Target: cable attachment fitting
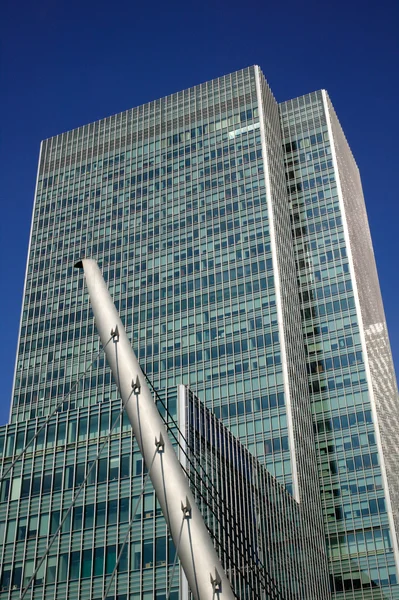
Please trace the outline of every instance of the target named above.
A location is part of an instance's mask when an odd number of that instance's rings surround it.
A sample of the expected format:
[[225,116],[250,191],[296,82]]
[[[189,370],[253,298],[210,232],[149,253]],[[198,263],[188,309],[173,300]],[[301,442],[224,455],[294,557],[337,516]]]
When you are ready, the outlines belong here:
[[119,332],[118,327],[116,324],[115,329],[111,329],[110,336],[111,334],[111,338],[113,338],[114,342],[118,342],[119,340]]
[[215,593],[220,593],[222,590],[222,583],[221,578],[216,568],[215,569],[215,577],[213,577],[211,573],[210,575],[210,579],[214,594]]
[[138,375],[137,374],[136,381],[133,380],[131,385],[132,387],[133,393],[138,394],[140,394],[141,388],[141,387]]
[[183,513],[183,517],[184,519],[188,519],[191,518],[192,510],[190,503],[187,497],[186,496],[186,501],[184,505],[182,501],[181,504],[181,509]]
[[161,432],[160,434],[159,441],[155,436],[155,445],[159,453],[164,452],[165,447],[165,443]]

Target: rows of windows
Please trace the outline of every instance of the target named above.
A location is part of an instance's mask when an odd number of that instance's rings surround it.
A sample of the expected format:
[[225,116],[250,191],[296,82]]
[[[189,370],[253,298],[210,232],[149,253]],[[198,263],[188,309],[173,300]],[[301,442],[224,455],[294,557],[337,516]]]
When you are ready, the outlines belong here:
[[314,145],[328,141],[328,132],[323,133],[312,134],[311,136],[302,138],[296,138],[294,141],[286,143],[284,147],[285,153],[290,154],[288,153],[297,152],[301,148],[305,148]]
[[[349,279],[350,272],[346,254],[346,241],[342,231],[342,217],[335,177],[324,176],[325,170],[332,167],[329,135],[318,129],[324,117],[322,94],[312,100],[307,95],[308,104],[295,110],[290,117],[283,111],[283,124],[287,133],[285,143],[287,180],[291,211],[303,323],[312,406],[317,420],[314,427],[319,458],[325,522],[330,531],[347,530],[334,539],[332,557],[340,561],[350,554],[352,572],[342,563],[343,574],[334,574],[331,579],[331,589],[336,593],[397,584],[390,542],[384,543],[379,528],[374,541],[370,524],[386,523],[386,507],[373,428],[373,421],[369,405],[366,374],[361,367],[362,354],[357,317]],[[314,141],[318,138],[324,145],[322,161],[316,152],[303,151],[303,129],[305,124]],[[328,293],[339,293],[342,299],[327,303],[323,302],[323,286]],[[373,555],[381,553],[381,563],[377,568]],[[333,506],[334,498],[345,499],[345,503]],[[358,557],[367,552],[369,556],[362,562]],[[358,406],[357,412],[352,412],[354,404]],[[343,316],[349,308],[351,315]],[[343,335],[342,324],[347,331]],[[360,544],[353,543],[356,537]],[[331,565],[331,572],[337,567]]]
[[345,572],[343,575],[336,575],[331,577],[331,589],[337,593],[346,591],[351,592],[359,590],[366,590],[394,585],[398,583],[396,572],[396,568],[393,564],[386,567],[373,568],[369,569],[364,564],[364,570],[354,568],[354,570]]
[[11,429],[6,437],[0,436],[0,455],[9,456],[20,453],[25,445],[29,443],[37,432],[36,442],[26,449],[28,453],[61,446],[90,438],[95,439],[108,435],[111,424],[115,424],[113,430],[113,434],[118,434],[122,431],[130,433],[131,429],[126,413],[122,414],[121,421],[116,420],[121,411],[119,406],[113,406],[111,410],[108,403],[104,403],[101,413],[97,411],[92,411],[88,420],[87,414],[80,414],[78,419],[71,414],[68,423],[64,420],[60,420],[57,425],[50,421],[47,427],[39,431],[43,424],[40,420],[37,424],[28,424],[27,428],[20,424],[16,435]]
[[[189,294],[201,289],[215,286],[242,278],[272,270],[272,258],[262,259],[220,271],[215,271],[194,279],[189,279],[181,285],[177,284],[173,287],[174,298],[180,294]],[[21,337],[72,325],[87,320],[89,313],[88,309],[80,311],[72,312],[53,318],[39,321],[37,317],[32,325],[24,325],[21,329]],[[168,287],[160,287],[159,289],[155,288],[152,292],[143,293],[128,297],[125,301],[119,303],[121,310],[130,309],[139,305],[140,301],[150,303],[164,300],[169,294]],[[198,260],[181,267],[179,275],[191,275],[201,271],[201,264]],[[31,308],[26,318],[37,316],[41,313],[46,314],[46,311]],[[222,290],[217,290],[212,297],[214,302],[221,301],[223,297]],[[141,270],[145,271],[147,267],[146,262],[141,266]],[[113,280],[112,273],[108,273],[109,278]]]
[[[221,172],[223,164],[219,162],[215,171],[215,166],[210,166],[208,171],[206,166],[202,167],[207,162],[224,158],[223,170],[239,166],[254,160],[255,156],[261,157],[259,151],[250,154],[244,152],[261,142],[259,136],[250,135],[241,137],[240,142],[236,142],[203,153],[198,151],[210,145],[201,143],[182,148],[174,153],[175,162],[171,163],[172,156],[163,155],[162,160],[168,160],[169,166],[151,169],[140,174],[140,180],[138,180],[139,174],[130,178],[131,166],[127,166],[121,176],[129,175],[125,181],[127,186],[152,180],[154,178],[170,174],[179,170],[190,168],[194,173],[198,167],[199,171],[196,177],[202,177],[209,172]],[[75,184],[75,192],[67,187],[59,188],[59,192],[75,193],[75,195],[61,200],[58,198],[56,202],[48,205],[48,209],[52,208],[67,208],[79,203],[79,200],[95,199],[106,192],[111,193],[114,188],[103,186],[103,189],[99,188],[77,194],[76,189],[79,185]],[[38,200],[52,200],[56,198],[54,194],[38,195]],[[90,204],[91,210],[100,208],[100,202]],[[135,166],[136,172],[140,167],[149,168],[148,163]],[[90,182],[94,185],[101,183],[101,177]],[[85,187],[88,180],[82,179],[79,187]],[[45,214],[46,210],[43,206],[39,211],[40,215]],[[154,162],[160,163],[161,157],[157,156]],[[232,157],[226,161],[226,157],[231,153]],[[174,183],[180,182],[175,176]],[[121,177],[120,170],[116,176]],[[226,140],[222,140],[225,145]],[[151,185],[150,190],[154,189]]]
[[331,297],[332,296],[340,294],[344,294],[352,291],[352,283],[350,279],[336,283],[331,283],[322,287],[316,287],[312,290],[300,292],[300,297],[303,303],[305,304],[313,301]]
[[[354,433],[341,436],[334,436],[334,440],[329,443],[320,444],[320,450],[321,454],[326,453],[334,453],[343,450],[354,450],[363,447],[371,447],[376,444],[374,431],[365,433]],[[326,448],[321,448],[322,445]]]
[[[259,242],[235,251],[226,255],[210,259],[195,260],[184,266],[184,272],[180,272],[177,276],[198,273],[205,269],[212,271],[208,276],[210,279],[183,280],[179,283],[166,287],[161,286],[159,290],[155,289],[152,293],[144,291],[129,298],[123,302],[119,302],[121,309],[131,308],[139,304],[165,298],[169,295],[178,296],[197,289],[199,285],[215,284],[215,278],[219,278],[218,282],[251,274],[251,269],[256,271],[257,266],[246,266],[238,267],[241,271],[231,271],[228,276],[224,270],[219,273],[216,269],[227,262],[233,263],[237,261],[264,254],[270,250],[270,245]],[[54,290],[50,290],[48,294],[40,291],[27,295],[26,302],[32,304],[44,301],[42,306],[32,306],[24,315],[24,321],[46,315],[49,311],[48,302],[55,295],[65,295],[65,286]],[[65,326],[84,321],[88,318],[89,313],[87,309],[76,311],[72,309],[67,313],[44,322],[44,329]],[[177,262],[200,255],[198,250],[189,247],[181,253],[173,256],[173,261]],[[141,283],[141,289],[154,285],[160,284],[160,278],[159,273],[149,273]],[[104,269],[104,275],[109,281],[120,280],[122,272],[121,268]],[[270,259],[258,263],[261,269],[271,269]],[[135,266],[134,273],[147,270],[147,262]],[[112,264],[121,259],[121,253],[107,257]],[[21,335],[26,335],[27,329],[26,324],[21,330]],[[127,283],[122,283],[121,290],[126,291]],[[133,251],[129,255],[133,259]]]
[[320,303],[316,306],[301,309],[303,321],[314,319],[317,317],[322,317],[336,313],[340,314],[344,312],[355,308],[355,303],[354,298],[351,296],[339,299],[332,302],[328,302],[324,304]]
[[[158,305],[151,305],[151,308],[143,309],[140,313],[135,310],[128,320],[127,325],[141,321],[156,319],[214,304],[266,291],[274,289],[274,277],[270,276],[252,280],[236,285],[205,293]],[[76,328],[57,332],[34,339],[20,342],[20,348],[26,352],[33,350],[44,348],[66,343],[70,344],[75,343],[80,339],[90,338],[94,332],[94,324],[82,325]],[[45,331],[45,322],[40,322],[27,326],[26,335],[31,336],[39,334]],[[348,304],[347,299],[341,299],[341,304],[331,303],[326,303],[326,310],[332,312]],[[120,305],[121,310],[125,310],[128,303],[132,302],[132,299],[115,303]],[[192,288],[198,280],[198,290],[202,289],[201,278],[192,282]],[[258,265],[252,270],[258,270],[257,275],[261,274]],[[233,276],[237,274],[237,269],[232,269]],[[351,307],[351,302],[349,302],[349,308]],[[35,382],[35,375],[32,380]]]
[[315,425],[315,432],[319,433],[326,432],[330,432],[349,429],[356,425],[369,424],[373,424],[371,410],[361,410],[355,413],[345,414],[320,420]]
[[[68,553],[61,553],[57,556],[50,555],[47,560],[46,568],[40,569],[35,578],[35,584],[60,582],[109,575],[113,572],[118,555],[122,552],[118,566],[118,573],[140,570],[163,566],[173,563],[175,552],[171,539],[168,545],[166,537],[159,537],[154,540],[145,540],[141,542],[133,542],[129,550],[128,544],[122,549],[122,545],[112,545],[72,551]],[[14,590],[27,585],[35,569],[35,560],[28,560],[23,563],[7,564],[3,565],[0,578],[0,592],[10,589]]]
[[[98,463],[95,468],[91,468],[93,463],[80,463],[42,472],[37,472],[28,476],[13,478],[10,490],[10,480],[6,479],[2,484],[0,497],[0,501],[15,500],[19,498],[25,498],[41,494],[54,493],[58,491],[70,489],[81,486],[88,474],[87,485],[98,483],[103,483],[117,479],[130,477],[131,472],[130,459],[130,455],[123,455],[107,458],[99,459]],[[142,461],[141,458],[134,460],[134,471],[133,475],[141,475],[142,471]]]
[[68,509],[61,510],[52,510],[49,514],[43,511],[38,515],[32,515],[28,518],[21,516],[18,520],[10,518],[7,522],[7,528],[4,522],[0,522],[0,530],[4,536],[5,544],[46,536],[53,536],[60,529],[60,534],[68,534],[72,531],[86,530],[95,528],[97,533],[98,528],[118,524],[128,523],[130,519],[130,505],[135,509],[134,521],[139,521],[161,515],[161,510],[158,503],[154,503],[154,493],[146,493],[141,501],[140,494],[134,494],[130,497],[124,497],[106,502],[102,501],[74,507],[72,512],[68,513]]
[[[83,207],[77,212],[69,213],[67,209],[75,205],[81,205],[81,201],[98,198],[132,186],[130,200],[134,200],[138,191],[138,198],[146,196],[148,192],[158,191],[171,187],[171,184],[182,184],[202,178],[210,174],[226,171],[226,179],[220,181],[227,183],[247,177],[251,174],[249,168],[228,174],[226,170],[247,164],[257,158],[261,158],[261,150],[253,151],[242,154],[240,151],[249,149],[260,144],[260,136],[246,136],[238,143],[230,144],[203,154],[197,152],[196,156],[175,162],[167,166],[149,170],[133,176],[128,176],[132,170],[130,166],[126,167],[126,174],[119,171],[117,177],[126,177],[111,185],[108,185],[108,174],[102,188],[97,187],[93,190],[80,193],[66,198],[54,200],[56,196],[47,194],[47,205],[43,205],[38,211],[39,216],[46,214],[49,210],[59,208],[66,209],[64,215],[58,215],[56,222],[60,223],[67,217],[78,216],[100,208],[100,201],[93,202]],[[179,176],[170,177],[147,187],[139,187],[137,183],[145,183],[190,167],[193,173],[188,172]],[[202,143],[184,148],[177,154],[183,157],[191,154],[203,147]],[[224,162],[219,162],[203,167],[206,162],[217,160],[224,157]],[[262,164],[259,162],[259,170],[252,168],[253,174],[262,173]],[[39,225],[49,225],[48,217],[39,221]],[[60,188],[63,193],[73,193],[72,189]],[[38,196],[38,202],[46,199],[46,195]],[[87,182],[83,179],[80,187],[87,187]],[[102,182],[97,178],[92,184],[97,185]],[[121,197],[113,196],[117,203],[121,201]],[[136,207],[140,212],[141,208],[138,202]],[[155,160],[160,163],[160,155]],[[229,155],[234,156],[226,161]],[[149,167],[143,163],[143,167]],[[209,145],[204,143],[204,147]]]
[[360,501],[352,501],[349,503],[342,506],[334,506],[334,517],[336,521],[347,520],[345,521],[353,520],[359,517],[363,518],[386,513],[385,498],[373,498]]
[[317,361],[312,361],[307,364],[309,374],[322,373],[326,371],[344,368],[353,366],[357,364],[363,364],[362,351],[359,350],[358,352],[350,352],[346,354],[338,354],[331,358],[321,359]]
[[[91,163],[84,164],[69,171],[61,172],[57,174],[39,179],[38,186],[38,190],[64,183],[84,175],[86,176],[99,170],[118,166],[120,164],[131,159],[137,158],[139,161],[141,156],[145,156],[174,145],[181,144],[185,145],[189,141],[196,139],[218,130],[241,123],[245,123],[258,116],[258,108],[251,108],[224,119],[217,120],[208,124],[204,124],[159,140],[153,142],[145,143],[125,152],[120,153],[108,158],[100,159]],[[168,153],[167,158],[170,159],[174,154]]]
[[353,472],[366,470],[378,466],[379,462],[378,453],[374,452],[368,453],[361,454],[352,458],[345,458],[337,460],[333,460],[329,462],[329,470],[332,475],[336,475],[339,473],[349,473]]

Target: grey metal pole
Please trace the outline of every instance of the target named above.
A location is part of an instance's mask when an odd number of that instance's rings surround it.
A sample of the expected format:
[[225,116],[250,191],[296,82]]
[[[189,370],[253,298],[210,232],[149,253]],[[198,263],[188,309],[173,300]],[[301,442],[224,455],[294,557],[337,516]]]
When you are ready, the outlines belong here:
[[[181,467],[142,371],[128,339],[121,320],[112,300],[96,261],[89,259],[84,259],[75,265],[84,272],[97,327],[111,369],[142,455],[147,466],[151,463],[156,447],[159,451],[152,465],[150,477],[163,513],[170,530],[175,546],[179,545],[178,554],[192,593],[196,600],[210,600],[215,597],[221,600],[234,600],[234,595],[205,525],[203,518],[195,502],[187,479]],[[112,343],[106,344],[112,334],[113,338]]]

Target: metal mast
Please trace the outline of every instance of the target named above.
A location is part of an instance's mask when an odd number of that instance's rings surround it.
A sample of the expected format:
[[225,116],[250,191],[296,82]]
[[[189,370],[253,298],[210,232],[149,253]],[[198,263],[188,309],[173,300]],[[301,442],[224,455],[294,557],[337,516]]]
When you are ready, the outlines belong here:
[[[121,320],[112,300],[96,261],[91,259],[84,259],[75,265],[84,272],[97,327],[112,372],[119,389],[124,406],[146,465],[151,467],[150,476],[156,495],[169,528],[191,591],[196,600],[209,600],[216,597],[222,600],[234,600],[232,589],[218,557],[200,512],[196,505],[187,479],[181,467],[135,354],[128,339]],[[111,335],[113,343],[107,343]]]

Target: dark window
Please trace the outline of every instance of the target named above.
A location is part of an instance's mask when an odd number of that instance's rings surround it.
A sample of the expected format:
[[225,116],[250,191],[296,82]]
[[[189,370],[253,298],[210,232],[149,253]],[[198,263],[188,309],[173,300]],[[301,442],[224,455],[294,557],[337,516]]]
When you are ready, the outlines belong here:
[[50,524],[50,533],[51,535],[55,533],[59,525],[60,521],[60,511],[52,511],[51,515]]
[[85,513],[84,528],[87,529],[92,528],[94,523],[94,504],[90,504],[85,507]]
[[94,576],[98,576],[103,574],[104,549],[105,548],[95,548],[94,553],[94,567],[93,574]]
[[98,481],[99,483],[104,482],[107,480],[107,466],[108,460],[106,459],[100,459],[98,463]]
[[129,477],[130,473],[130,455],[122,455],[120,465],[120,477],[122,478]]
[[153,542],[151,541],[144,541],[143,546],[143,568],[149,568],[153,566]]
[[1,575],[0,582],[0,590],[6,590],[10,587],[11,579],[11,567],[4,567]]
[[166,564],[166,537],[158,537],[160,538],[156,538],[155,550],[156,562],[157,565],[162,565]]
[[17,540],[21,540],[25,539],[27,527],[27,518],[24,517],[19,519],[17,531]]
[[73,527],[72,525],[73,530],[79,530],[83,527],[82,526],[83,508],[84,507],[80,506],[78,507],[74,507],[73,514]]
[[93,557],[93,553],[92,549],[86,549],[88,550],[83,550],[82,555],[82,564],[81,577],[83,578],[87,578],[91,576],[91,570]]
[[117,523],[117,519],[118,513],[117,515],[118,505],[118,500],[111,500],[108,504],[108,525]]
[[113,545],[112,546],[108,546],[106,549],[106,566],[105,570],[106,574],[111,574],[115,566],[116,562],[116,547],[117,546]]
[[70,553],[70,578],[71,580],[75,580],[79,578],[80,562],[80,551],[75,551]]
[[96,513],[96,527],[105,525],[106,506],[106,502],[101,502],[97,504]]
[[20,588],[21,584],[22,576],[22,569],[23,571],[22,565],[15,567],[12,574],[12,589],[16,589]]

